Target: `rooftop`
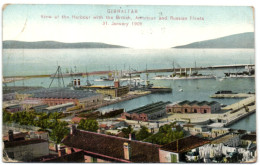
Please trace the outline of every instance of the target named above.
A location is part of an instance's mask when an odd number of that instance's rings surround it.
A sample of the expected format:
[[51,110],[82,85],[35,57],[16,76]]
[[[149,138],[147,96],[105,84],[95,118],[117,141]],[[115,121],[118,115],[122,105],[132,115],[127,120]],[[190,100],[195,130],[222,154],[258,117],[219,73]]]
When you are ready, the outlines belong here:
[[[201,146],[210,142],[211,141],[207,140],[194,136],[189,136],[175,141],[168,144],[162,146],[160,149],[167,151],[178,153],[181,153],[189,151],[193,149]],[[177,147],[178,145],[178,149]]]
[[102,134],[86,131],[80,130],[76,130],[74,134],[71,134],[64,138],[62,142],[66,146],[80,149],[93,153],[97,155],[103,155],[103,157],[108,157],[115,160],[117,159],[122,161],[126,161],[124,158],[124,150],[123,145],[126,141],[131,147],[131,154],[130,161],[133,162],[147,162],[145,163],[159,162],[159,146],[154,144],[127,139],[108,135]]
[[192,124],[184,124],[183,127],[194,127],[196,125]]
[[247,135],[243,135],[241,138],[241,140],[247,140],[252,141],[256,141],[256,134],[245,134]]
[[21,101],[21,104],[34,104],[38,105],[41,104],[45,104],[40,100],[25,100]]
[[208,126],[206,125],[196,125],[193,127],[198,128],[208,128]]
[[28,90],[26,91],[30,90],[33,90],[42,88],[44,87],[36,87],[22,86],[3,86],[3,94],[10,93],[20,92]]
[[29,139],[31,140],[27,140],[13,141],[6,141],[4,142],[4,146],[5,148],[9,148],[14,147],[27,145],[40,143],[47,142],[48,142],[48,141],[41,139]]
[[128,111],[126,112],[131,114],[134,113],[138,113],[136,114],[144,113],[148,113],[146,114],[152,113],[159,110],[164,109],[166,105],[170,103],[171,102],[165,102],[161,101],[159,102],[148,104],[144,106]]
[[87,119],[83,117],[76,117],[78,116],[74,117],[70,120],[75,123],[79,123],[81,119]]
[[84,163],[84,152],[80,151],[79,152],[75,152],[70,154],[63,155],[59,157],[55,156],[57,157],[51,158],[46,158],[40,161],[43,162],[50,162],[48,163],[55,162],[59,162],[70,163],[74,162],[77,163],[75,162],[80,163]]
[[187,104],[191,106],[194,105],[199,105],[200,106],[207,105],[211,106],[209,105],[220,104],[218,102],[214,101],[209,102],[207,101],[202,101],[200,102],[195,100],[193,101],[183,100],[185,101],[182,101],[178,103],[174,104],[177,105],[175,104],[182,105]]
[[102,94],[99,94],[87,91],[79,90],[72,90],[68,88],[44,88],[42,89],[33,90],[29,91],[24,91],[20,93],[25,94],[32,94],[32,96],[30,97],[37,98],[56,98],[69,99],[71,98],[76,99],[80,99],[95,96],[100,95]]
[[40,108],[44,108],[48,107],[48,104],[39,104],[41,105],[36,105],[31,107],[31,109],[36,108],[34,109]]
[[12,104],[14,105],[9,105],[4,108],[8,109],[21,107],[21,105],[17,104]]
[[48,134],[48,132],[42,131],[37,131],[33,133],[37,134]]
[[62,104],[48,107],[45,108],[45,110],[51,110],[65,107],[69,106],[73,106],[75,104],[73,102],[69,102],[69,103]]
[[[25,133],[22,132],[18,132],[20,133],[14,133],[13,135],[14,141],[22,139],[26,139],[25,138],[28,134],[28,132],[23,132]],[[8,135],[3,137],[3,141],[8,141]]]
[[227,142],[228,140],[236,136],[239,136],[235,134],[229,134],[222,136],[210,142],[213,144],[218,144]]
[[211,129],[214,130],[224,130],[229,131],[230,129],[231,128],[219,127],[215,127]]

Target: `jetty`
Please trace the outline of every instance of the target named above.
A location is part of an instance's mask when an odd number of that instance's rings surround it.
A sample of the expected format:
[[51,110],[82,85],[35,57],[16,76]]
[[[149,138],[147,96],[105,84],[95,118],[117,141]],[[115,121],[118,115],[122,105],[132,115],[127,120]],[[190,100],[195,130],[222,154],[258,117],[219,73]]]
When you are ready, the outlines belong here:
[[237,93],[233,94],[215,94],[209,97],[214,98],[247,98],[255,95],[252,93]]
[[233,110],[231,111],[242,109],[240,108],[244,108],[244,106],[248,106],[252,104],[254,104],[255,100],[255,95],[254,95],[250,97],[249,97],[238,102],[227,106],[221,109],[224,110]]
[[215,120],[219,120],[222,122],[216,122],[209,125],[207,126],[214,127],[225,127],[231,125],[244,118],[250,115],[256,111],[255,98],[255,96],[251,96],[251,97],[244,99],[238,102],[227,106],[221,109],[224,111],[226,110],[227,112],[220,115]]

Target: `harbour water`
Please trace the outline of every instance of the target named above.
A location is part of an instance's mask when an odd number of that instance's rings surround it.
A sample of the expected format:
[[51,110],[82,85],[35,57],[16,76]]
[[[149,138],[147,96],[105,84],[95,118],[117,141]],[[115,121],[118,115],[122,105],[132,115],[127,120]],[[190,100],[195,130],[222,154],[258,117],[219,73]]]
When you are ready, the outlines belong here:
[[[194,67],[195,60],[197,67],[205,66],[222,65],[237,64],[254,63],[254,49],[226,49],[222,50],[218,49],[173,49],[153,50],[131,49],[60,49],[56,50],[40,49],[21,50],[19,49],[7,49],[3,51],[3,76],[22,75],[53,74],[57,68],[57,64],[62,67],[62,71],[71,70],[81,72],[86,72],[108,70],[128,70],[129,68],[139,70],[145,70],[147,65],[147,69],[172,68],[173,60],[175,67]],[[152,94],[135,99],[122,102],[102,108],[100,109],[121,108],[125,108],[127,111],[157,101],[169,101],[173,102],[185,100],[198,100],[217,101],[224,105],[228,105],[236,102],[241,99],[228,98],[230,99],[216,99],[208,97],[219,90],[231,90],[240,93],[255,92],[255,78],[236,78],[222,79],[224,72],[228,72],[243,71],[240,69],[227,70],[208,70],[199,73],[217,75],[218,79],[183,80],[150,80],[156,86],[172,87],[172,93],[166,94]],[[47,78],[35,78],[4,84],[8,86],[39,86],[48,87],[52,79]],[[229,127],[234,128],[245,129],[252,131],[256,130],[256,115],[252,114]],[[89,76],[90,83],[101,85],[112,85],[113,82],[94,82],[100,76]],[[64,79],[65,84],[71,83],[72,78],[68,77]],[[82,84],[85,84],[87,77],[73,77],[80,78]],[[148,78],[153,78],[157,74],[151,73]],[[145,75],[142,73],[141,78],[145,80]],[[129,82],[125,81],[122,84],[123,86]],[[168,75],[171,73],[156,73]],[[53,86],[58,86],[55,81]]]

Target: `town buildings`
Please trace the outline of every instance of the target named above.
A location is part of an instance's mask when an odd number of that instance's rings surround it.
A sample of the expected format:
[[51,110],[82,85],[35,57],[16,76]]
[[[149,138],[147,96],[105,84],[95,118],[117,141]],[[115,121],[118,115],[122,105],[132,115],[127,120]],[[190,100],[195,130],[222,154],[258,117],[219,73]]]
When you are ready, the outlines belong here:
[[220,103],[214,101],[210,102],[204,101],[198,102],[200,101],[190,101],[186,100],[176,103],[170,104],[166,106],[167,112],[168,113],[198,113],[202,114],[209,113],[214,113],[219,111],[221,107],[220,104]]

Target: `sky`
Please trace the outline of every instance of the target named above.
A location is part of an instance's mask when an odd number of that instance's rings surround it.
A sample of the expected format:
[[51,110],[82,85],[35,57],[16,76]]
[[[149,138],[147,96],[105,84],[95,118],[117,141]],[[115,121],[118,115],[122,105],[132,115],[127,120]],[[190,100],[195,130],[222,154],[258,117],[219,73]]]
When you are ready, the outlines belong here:
[[[36,41],[57,41],[70,43],[79,42],[99,42],[124,46],[134,48],[148,49],[155,48],[168,48],[176,46],[188,44],[193,42],[207,40],[234,34],[248,32],[254,32],[254,16],[252,7],[229,7],[219,6],[215,7],[203,6],[139,6],[130,5],[126,6],[122,5],[8,5],[3,11],[3,40]],[[147,17],[154,18],[154,20],[137,20],[136,17]],[[116,19],[116,16],[123,17],[130,17],[130,19]],[[171,19],[171,17],[178,18],[186,18],[186,20],[181,20]],[[95,16],[101,16],[103,19],[94,19]],[[74,19],[79,16],[84,17],[84,19]],[[113,13],[110,12],[116,10],[121,12]],[[113,17],[113,19],[107,19],[106,16]],[[121,13],[122,9],[125,13]],[[158,20],[162,18],[165,20]],[[66,18],[61,16],[67,16]],[[115,23],[118,25],[113,25]]]

